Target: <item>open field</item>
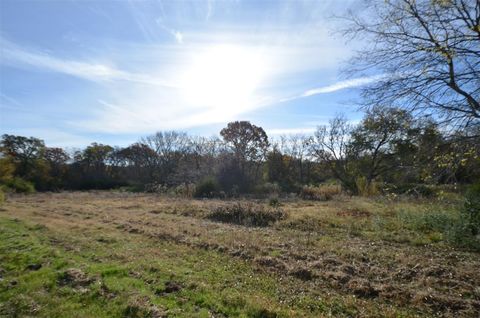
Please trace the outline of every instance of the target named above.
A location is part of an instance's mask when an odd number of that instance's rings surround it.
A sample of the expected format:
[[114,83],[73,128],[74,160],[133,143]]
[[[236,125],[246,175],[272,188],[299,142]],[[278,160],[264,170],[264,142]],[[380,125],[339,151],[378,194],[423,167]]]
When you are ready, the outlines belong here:
[[[341,196],[326,202],[294,200],[281,201],[281,209],[287,214],[278,221],[263,227],[252,227],[215,221],[211,216],[213,210],[238,204],[233,201],[181,199],[153,195],[112,192],[80,192],[10,196],[0,209],[0,317],[332,317],[478,317],[480,310],[480,253],[471,249],[463,249],[451,244],[441,226],[458,217],[456,206],[460,203],[454,199],[428,202],[420,200],[392,201],[345,197]],[[267,199],[254,204],[268,206]]]

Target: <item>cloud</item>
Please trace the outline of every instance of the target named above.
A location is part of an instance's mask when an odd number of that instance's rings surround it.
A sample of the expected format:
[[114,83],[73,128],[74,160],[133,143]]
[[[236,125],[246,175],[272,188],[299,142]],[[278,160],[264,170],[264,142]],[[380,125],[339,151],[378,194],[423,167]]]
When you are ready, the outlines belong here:
[[207,0],[207,11],[205,19],[207,22],[210,19],[213,13],[214,5],[214,0]]
[[306,91],[299,97],[306,97],[315,95],[319,94],[330,93],[340,90],[349,88],[353,88],[366,85],[377,81],[385,78],[385,75],[373,75],[375,76],[364,77],[347,80],[338,82],[331,85],[326,86],[312,89]]
[[35,68],[69,75],[91,81],[98,81],[96,82],[118,80],[173,88],[177,88],[173,83],[157,78],[147,74],[135,73],[128,72],[102,63],[79,61],[68,59],[62,59],[43,53],[25,49],[9,41],[0,38],[0,46],[2,46],[2,58],[0,62],[4,64],[14,64],[27,65]]
[[173,34],[176,40],[179,44],[182,44],[183,42],[183,34],[179,31],[174,31]]
[[24,136],[32,136],[46,141],[48,147],[83,147],[89,144],[94,141],[80,134],[66,132],[65,129],[56,128],[36,127],[30,127],[28,128],[18,128],[14,130],[8,129],[4,132],[6,133]]
[[22,107],[22,104],[16,99],[1,92],[0,93],[0,108],[6,108],[13,109],[17,109]]
[[366,77],[357,78],[348,80],[340,81],[330,85],[325,86],[307,90],[302,93],[287,97],[282,98],[276,101],[276,102],[280,103],[321,94],[324,94],[336,92],[345,89],[355,88],[370,84],[385,78],[387,75],[381,74],[382,75],[377,75]]
[[[258,19],[258,13],[247,10],[248,6],[240,2],[215,2],[211,0],[193,3],[132,1],[127,2],[131,17],[130,26],[132,32],[136,32],[135,38],[109,38],[81,37],[83,47],[88,49],[80,53],[90,57],[81,59],[63,56],[53,52],[44,52],[20,46],[0,38],[2,49],[1,63],[10,64],[19,67],[60,73],[102,84],[101,89],[84,90],[82,86],[75,93],[82,101],[82,118],[68,121],[69,125],[79,131],[117,134],[128,133],[145,133],[165,129],[186,129],[230,121],[246,115],[255,110],[287,100],[305,97],[351,87],[359,83],[346,81],[321,88],[305,90],[312,86],[307,80],[333,76],[340,61],[348,58],[352,51],[351,47],[331,37],[328,31],[328,22],[322,16],[327,8],[334,5],[335,1],[326,1],[321,4],[306,2],[303,6],[285,2],[267,6],[263,19]],[[252,91],[251,98],[245,101],[230,93],[242,90],[242,84],[257,80],[260,76],[241,78],[217,89],[202,89],[208,81],[202,76],[193,76],[202,94],[193,94],[193,101],[187,98],[178,76],[189,74],[189,69],[203,52],[219,45],[236,46],[260,56],[261,66],[266,68],[265,74]],[[208,75],[224,73],[208,66],[201,69]],[[244,67],[237,63],[233,70],[256,70],[260,67]],[[41,92],[45,105],[53,98],[47,92]],[[198,95],[208,95],[207,102],[199,101]],[[224,19],[217,19],[216,12],[225,13]],[[220,75],[213,82],[226,83]],[[57,105],[65,109],[72,104]],[[69,48],[64,47],[62,52],[68,52]]]
[[266,129],[268,135],[276,135],[305,134],[309,134],[313,133],[316,129],[315,127],[301,127],[297,128],[284,128]]

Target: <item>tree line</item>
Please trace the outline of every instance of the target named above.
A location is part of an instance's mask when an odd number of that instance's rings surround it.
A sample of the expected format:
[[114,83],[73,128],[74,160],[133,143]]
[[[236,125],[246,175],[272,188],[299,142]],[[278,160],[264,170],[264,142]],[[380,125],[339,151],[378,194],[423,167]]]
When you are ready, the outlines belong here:
[[194,187],[198,195],[280,192],[299,192],[303,186],[334,180],[346,191],[355,194],[373,194],[386,189],[399,192],[408,191],[415,185],[473,183],[479,181],[480,103],[480,0],[399,0],[381,1],[363,0],[361,10],[343,15],[341,32],[347,39],[360,38],[364,44],[347,66],[347,75],[359,77],[377,75],[375,81],[362,87],[360,103],[366,115],[358,125],[351,125],[343,115],[333,118],[328,125],[319,126],[314,135],[292,135],[270,140],[262,128],[245,121],[229,123],[220,133],[220,137],[206,138],[173,131],[161,132],[143,138],[126,148],[94,143],[83,149],[69,153],[62,149],[47,147],[42,140],[32,137],[3,135],[1,140],[0,181],[4,189],[16,191],[74,189],[103,189],[121,187],[150,191],[182,186],[188,190]]
[[0,182],[5,191],[29,192],[34,190],[41,191],[74,190],[125,188],[140,191],[161,191],[178,188],[198,196],[233,196],[242,194],[299,193],[304,186],[332,182],[340,184],[343,190],[353,194],[373,194],[388,190],[402,192],[419,185],[473,183],[480,180],[480,140],[469,136],[479,135],[479,126],[452,132],[442,128],[432,117],[415,118],[410,112],[398,108],[376,107],[368,110],[360,123],[353,125],[342,115],[336,116],[326,125],[319,126],[313,135],[297,134],[271,139],[262,128],[247,121],[232,122],[220,131],[220,136],[207,138],[174,131],[159,132],[142,138],[137,142],[126,147],[117,147],[94,142],[83,149],[69,152],[61,148],[49,147],[39,138],[4,134],[0,142]]

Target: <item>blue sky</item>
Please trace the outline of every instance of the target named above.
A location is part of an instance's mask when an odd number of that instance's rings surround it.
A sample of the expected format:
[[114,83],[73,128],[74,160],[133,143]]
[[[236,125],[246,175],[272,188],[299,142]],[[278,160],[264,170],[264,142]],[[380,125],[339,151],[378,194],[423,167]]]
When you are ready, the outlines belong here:
[[171,1],[94,1],[50,0],[46,1],[2,0],[0,4],[0,132],[40,137],[53,146],[84,146],[94,141],[122,146],[137,141],[140,137],[162,130],[180,130],[207,136],[215,134],[231,120],[248,120],[263,127],[270,136],[286,133],[310,132],[318,125],[327,122],[335,113],[344,112],[353,121],[361,116],[353,102],[357,97],[359,87],[376,78],[345,79],[338,75],[340,70],[357,45],[332,34],[338,22],[329,17],[357,7],[354,0],[292,1]]

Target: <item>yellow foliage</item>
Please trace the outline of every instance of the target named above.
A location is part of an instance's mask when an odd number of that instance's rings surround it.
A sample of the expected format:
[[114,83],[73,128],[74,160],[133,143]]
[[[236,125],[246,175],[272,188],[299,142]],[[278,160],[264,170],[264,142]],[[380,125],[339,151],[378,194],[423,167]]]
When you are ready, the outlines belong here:
[[380,183],[375,181],[368,183],[366,178],[364,177],[358,177],[356,180],[356,184],[358,191],[359,195],[364,196],[375,196],[380,194]]
[[337,184],[322,184],[318,186],[304,186],[301,191],[301,196],[303,199],[312,200],[327,201],[332,199],[334,195],[339,195],[342,191],[341,186]]
[[11,159],[9,158],[0,158],[0,182],[4,183],[13,179],[13,174],[15,170],[15,166]]

